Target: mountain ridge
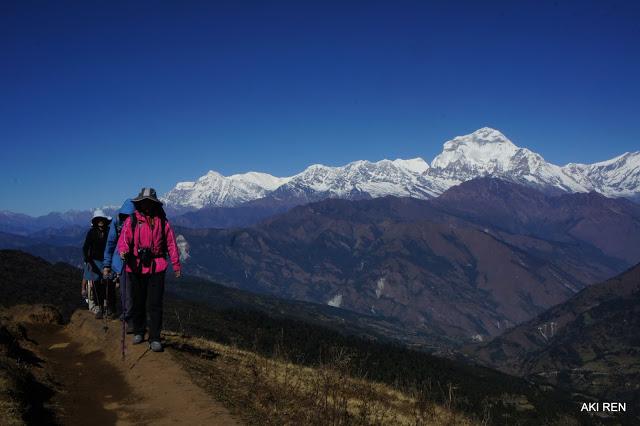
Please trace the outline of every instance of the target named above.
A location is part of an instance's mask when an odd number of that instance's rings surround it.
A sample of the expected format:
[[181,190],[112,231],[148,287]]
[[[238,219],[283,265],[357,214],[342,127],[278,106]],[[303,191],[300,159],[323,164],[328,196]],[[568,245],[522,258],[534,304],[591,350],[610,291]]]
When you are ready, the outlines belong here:
[[[390,195],[427,199],[438,196],[451,187],[478,177],[492,176],[531,186],[551,193],[595,191],[611,197],[626,197],[634,200],[640,198],[640,152],[626,153],[612,159],[590,164],[570,163],[564,166],[559,166],[546,161],[541,155],[526,148],[518,147],[500,131],[485,126],[470,134],[456,137],[444,143],[442,152],[429,163],[422,158],[371,161],[357,160],[341,166],[310,165],[301,172],[290,177],[277,177],[261,172],[262,180],[268,180],[270,185],[248,186],[240,177],[260,173],[252,172],[226,177],[212,171],[197,180],[198,186],[192,182],[180,183],[162,197],[168,204],[178,208],[193,209],[205,207],[233,207],[260,199],[270,199],[274,202],[288,200],[295,205],[327,198],[342,198],[351,199],[374,198]],[[215,182],[207,183],[206,177],[215,174]]]
[[[394,196],[427,199],[436,198],[450,188],[472,179],[483,177],[495,177],[533,187],[552,194],[595,191],[609,197],[626,198],[640,204],[640,151],[624,153],[611,159],[590,164],[575,163],[559,166],[546,161],[540,154],[517,146],[500,131],[486,126],[470,134],[456,137],[443,143],[443,151],[429,163],[422,158],[371,161],[357,160],[342,166],[311,165],[299,173],[288,177],[278,177],[265,173],[253,171],[225,176],[212,170],[194,181],[180,182],[162,196],[167,213],[172,217],[199,212],[181,221],[188,226],[246,226],[268,216],[270,212],[279,212],[295,206],[328,198],[361,199]],[[91,210],[71,210],[67,212],[53,212],[37,217],[0,210],[0,231],[24,235],[47,228],[58,228],[86,223],[91,216]],[[238,208],[242,208],[241,219],[236,218],[233,210],[226,213],[214,209]],[[117,208],[109,207],[106,214],[114,214]]]
[[[585,286],[615,274],[640,257],[635,242],[640,236],[640,206],[624,200],[609,199],[597,194],[572,194],[552,196],[515,183],[486,178],[465,183],[453,188],[441,200],[389,197],[359,200],[330,199],[295,207],[287,212],[270,217],[251,227],[223,229],[177,229],[189,245],[189,258],[184,267],[192,273],[234,287],[288,298],[332,305],[362,313],[379,314],[395,318],[431,333],[440,332],[466,339],[476,335],[484,338],[501,333],[506,326],[521,322],[566,299]],[[475,203],[476,196],[503,210],[501,216],[488,211],[485,216],[470,216],[466,207]],[[530,210],[537,196],[539,210]],[[457,192],[465,202],[455,204]],[[500,219],[511,216],[517,219],[511,222]],[[519,196],[520,202],[511,204]]]

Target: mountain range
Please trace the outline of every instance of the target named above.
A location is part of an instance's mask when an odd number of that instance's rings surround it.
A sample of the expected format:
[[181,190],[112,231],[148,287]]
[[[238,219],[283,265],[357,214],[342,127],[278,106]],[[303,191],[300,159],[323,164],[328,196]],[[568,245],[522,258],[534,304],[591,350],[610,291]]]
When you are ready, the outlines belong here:
[[483,340],[499,334],[509,327],[528,320],[552,306],[565,301],[585,287],[620,272],[640,259],[640,206],[625,199],[611,199],[594,192],[551,195],[530,187],[494,178],[480,178],[457,185],[433,200],[391,197],[361,200],[329,199],[296,207],[251,227],[226,229],[200,229],[178,228],[189,256],[184,268],[190,273],[234,287],[285,298],[319,303],[394,319],[425,335],[444,335],[458,341]]
[[[162,197],[168,215],[178,224],[189,227],[223,227],[248,226],[295,206],[330,198],[338,198],[355,200],[391,196],[431,199],[440,195],[453,186],[480,177],[494,177],[532,187],[551,194],[595,191],[609,197],[640,201],[640,152],[626,153],[610,160],[592,164],[571,163],[561,167],[545,161],[542,156],[527,149],[518,147],[499,131],[486,127],[464,136],[459,136],[444,143],[443,151],[429,163],[422,158],[370,161],[355,161],[337,168],[314,163],[298,174],[287,177],[276,177],[266,173],[253,172],[224,176],[213,170],[193,182],[180,182]],[[86,225],[92,215],[90,210],[81,211],[55,212],[36,217],[0,210],[0,232],[24,235],[50,228]],[[102,207],[107,214],[114,214],[118,207]]]
[[208,207],[235,207],[259,199],[265,203],[294,205],[329,198],[359,199],[380,197],[390,195],[426,199],[438,196],[451,187],[475,178],[489,176],[535,187],[549,193],[595,191],[610,197],[624,197],[636,200],[640,198],[640,152],[628,153],[607,161],[591,164],[571,163],[561,167],[548,162],[539,154],[517,146],[498,130],[485,127],[467,135],[457,137],[444,143],[443,150],[430,164],[421,158],[405,160],[357,161],[338,167],[314,164],[294,176],[277,177],[264,173],[249,172],[226,177],[214,171],[209,172],[194,182],[180,182],[164,196],[163,200],[172,208],[190,210]]
[[[598,193],[551,193],[510,181],[486,177],[471,180],[450,188],[438,197],[427,200],[408,197],[387,197],[347,200],[331,198],[279,211],[263,206],[261,222],[251,226],[233,226],[223,229],[188,227],[213,211],[224,217],[246,218],[255,213],[252,206],[210,207],[185,214],[174,219],[186,272],[233,287],[283,298],[327,305],[404,324],[420,336],[424,346],[433,347],[435,335],[451,340],[440,347],[455,346],[471,340],[484,341],[515,325],[531,319],[550,307],[565,301],[585,287],[617,274],[640,260],[640,205],[623,198],[608,198]],[[0,247],[24,250],[50,260],[79,265],[82,261],[80,248],[87,225],[54,230],[50,229],[19,235],[0,232]]]

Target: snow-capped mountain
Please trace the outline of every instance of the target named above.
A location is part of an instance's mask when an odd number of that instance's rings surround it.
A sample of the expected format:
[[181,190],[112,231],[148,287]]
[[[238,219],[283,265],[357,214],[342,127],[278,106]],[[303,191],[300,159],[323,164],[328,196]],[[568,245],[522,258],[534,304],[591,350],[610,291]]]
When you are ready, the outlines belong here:
[[258,199],[263,197],[288,181],[288,178],[279,178],[266,173],[252,172],[237,174],[226,177],[215,171],[211,171],[194,182],[180,182],[175,187],[162,197],[162,201],[173,207],[193,208],[198,209],[206,206],[233,207],[248,201]]
[[181,182],[164,196],[163,200],[169,205],[191,208],[201,208],[205,206],[226,207],[237,206],[245,202],[262,198],[268,195],[281,200],[290,198],[300,201],[311,201],[329,197],[346,198],[378,197],[389,195],[429,198],[439,193],[430,188],[429,182],[425,180],[425,172],[430,167],[421,157],[407,160],[383,160],[376,162],[356,161],[343,166],[333,167],[316,164],[293,176],[280,178],[268,174],[252,172],[226,177],[214,171],[209,172],[195,182]]
[[423,158],[370,161],[363,160],[336,167],[314,164],[298,174],[288,177],[277,177],[264,173],[251,172],[226,177],[212,170],[195,182],[180,182],[162,198],[170,207],[196,209],[207,206],[224,207],[237,206],[249,201],[267,198],[296,204],[328,198],[373,198],[391,195],[426,199],[439,195],[450,187],[478,177],[491,176],[534,187],[550,193],[597,191],[607,196],[640,199],[640,152],[628,153],[610,160],[589,165],[572,163],[562,167],[548,162],[539,154],[517,146],[498,130],[486,127],[467,135],[457,137],[444,143],[443,150],[429,165]]
[[374,198],[389,195],[402,196],[418,198],[430,198],[436,194],[425,179],[425,172],[429,169],[429,165],[421,157],[407,160],[383,160],[376,162],[372,162],[364,160],[352,162],[344,166],[338,167],[331,167],[318,164],[310,166],[302,172],[290,178],[289,181],[274,191],[271,196],[278,199],[292,198],[311,201],[326,197],[351,199],[356,198]]
[[636,199],[640,196],[640,152],[628,153],[622,155],[606,161],[595,163],[590,165],[571,163],[562,168],[566,173],[570,175],[583,186],[589,190],[593,190],[611,197],[624,197]]
[[435,157],[428,174],[435,180],[440,180],[452,186],[474,178],[487,176],[500,177],[507,180],[538,187],[544,190],[558,190],[570,192],[584,192],[588,189],[576,181],[574,177],[559,166],[546,162],[542,156],[527,149],[518,147],[511,142],[507,137],[497,130],[485,127],[480,129],[469,135],[459,136],[445,143],[442,153]]

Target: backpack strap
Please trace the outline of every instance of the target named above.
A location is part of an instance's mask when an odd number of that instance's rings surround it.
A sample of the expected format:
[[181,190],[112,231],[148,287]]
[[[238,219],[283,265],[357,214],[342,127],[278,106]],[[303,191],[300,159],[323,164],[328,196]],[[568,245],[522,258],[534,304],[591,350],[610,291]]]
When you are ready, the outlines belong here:
[[137,226],[137,217],[134,212],[130,217],[131,218],[130,223],[130,227],[132,238],[131,237],[131,242],[129,244],[129,252],[132,253],[135,245],[135,230]]
[[116,242],[119,237],[123,226],[123,222],[120,220],[119,220],[115,222],[116,240]]
[[166,232],[165,233],[166,223],[166,217],[165,215],[161,215],[161,233],[162,237],[161,242],[161,255],[166,258],[168,254],[168,250]]
[[135,230],[137,226],[137,218],[135,212],[130,216],[130,227],[132,238],[131,236],[131,241],[129,244],[129,256],[126,258],[128,259],[130,270],[140,272],[143,265],[137,266],[137,254],[134,254],[135,242]]

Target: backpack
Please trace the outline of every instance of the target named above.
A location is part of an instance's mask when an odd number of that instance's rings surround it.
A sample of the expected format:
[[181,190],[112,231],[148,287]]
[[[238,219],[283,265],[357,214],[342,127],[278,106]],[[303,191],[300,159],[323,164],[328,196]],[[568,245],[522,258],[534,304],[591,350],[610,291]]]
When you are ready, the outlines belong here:
[[[166,215],[163,209],[161,208],[160,218],[161,230],[161,237],[162,235],[161,244],[161,250],[160,257],[166,257],[168,253],[168,249],[165,230],[166,224]],[[135,229],[137,225],[137,217],[135,212],[130,216],[131,232],[132,238],[129,249],[129,253],[133,253],[133,250],[135,241]]]

